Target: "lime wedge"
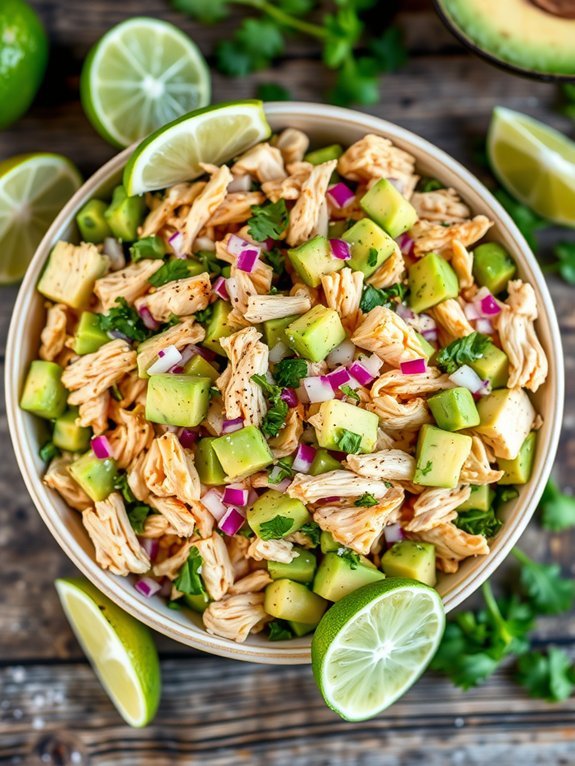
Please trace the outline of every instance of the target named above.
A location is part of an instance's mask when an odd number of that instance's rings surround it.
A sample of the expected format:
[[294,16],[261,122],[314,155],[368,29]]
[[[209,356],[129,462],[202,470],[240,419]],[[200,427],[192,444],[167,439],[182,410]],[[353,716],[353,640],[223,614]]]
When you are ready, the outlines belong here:
[[501,107],[495,107],[488,134],[487,146],[490,163],[499,181],[510,193],[541,216],[559,224],[575,227],[575,143],[554,129],[526,115]]
[[161,126],[190,111],[209,104],[211,91],[210,76],[205,60],[194,42],[172,24],[153,18],[137,17],[118,24],[107,32],[91,51],[83,67],[81,79],[81,100],[88,117],[103,138],[116,146],[123,147],[143,138]]
[[36,249],[55,217],[82,183],[80,173],[69,160],[57,154],[29,154],[18,156],[0,163],[0,285],[8,284],[21,279]]
[[204,173],[200,166],[200,162],[218,165],[228,161],[270,135],[271,129],[267,122],[261,100],[233,102],[205,108],[184,116],[157,131],[137,147],[124,171],[124,185],[129,196],[164,188],[194,178]]
[[57,579],[55,584],[63,608],[74,632],[103,686],[120,714],[128,724],[134,727],[142,727],[148,724],[155,715],[159,703],[161,683],[158,655],[149,629],[124,612],[83,578]]
[[312,641],[312,668],[321,692],[328,706],[346,720],[359,721],[373,717],[391,705],[409,689],[422,673],[435,653],[443,633],[445,620],[442,601],[436,590],[416,581],[400,578],[389,578],[361,588],[340,600],[328,610],[318,625]]

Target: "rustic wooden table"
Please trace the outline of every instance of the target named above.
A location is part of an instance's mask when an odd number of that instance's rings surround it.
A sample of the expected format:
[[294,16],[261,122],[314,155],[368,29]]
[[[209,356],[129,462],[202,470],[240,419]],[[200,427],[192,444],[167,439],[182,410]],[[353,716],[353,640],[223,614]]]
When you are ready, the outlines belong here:
[[[351,765],[375,766],[520,764],[527,766],[575,763],[575,701],[553,706],[527,698],[512,682],[507,668],[478,690],[464,694],[430,673],[386,715],[365,724],[345,724],[323,706],[308,668],[254,666],[203,655],[159,637],[165,693],[154,725],[140,732],[124,726],[90,670],[62,614],[53,586],[54,578],[75,572],[38,517],[20,478],[2,416],[0,424],[0,764],[114,766],[185,764],[290,766]],[[484,136],[492,107],[497,103],[528,112],[572,133],[574,126],[557,112],[557,89],[550,85],[518,79],[493,68],[466,53],[442,27],[426,0],[408,0],[399,4],[397,20],[405,32],[411,56],[404,70],[382,81],[380,104],[368,110],[421,134],[474,169],[473,146]],[[114,24],[130,16],[145,14],[170,19],[190,33],[209,57],[214,39],[223,30],[204,28],[169,10],[167,0],[33,0],[49,31],[52,42],[50,72],[36,105],[18,124],[0,135],[0,159],[21,152],[45,150],[68,154],[87,176],[113,155],[113,150],[96,135],[84,117],[77,94],[81,63],[90,45]],[[320,100],[328,82],[314,44],[296,40],[275,70],[235,81],[214,75],[214,101],[252,97],[256,82],[272,80],[288,87],[297,99]],[[552,276],[550,286],[561,325],[567,364],[568,399],[556,474],[565,486],[572,482],[575,469],[575,391],[572,384],[575,364],[575,292]],[[521,543],[532,555],[561,562],[566,571],[575,572],[571,551],[575,533],[550,536],[533,524]],[[537,633],[538,644],[559,644],[575,655],[575,618],[542,620]],[[17,288],[3,288],[0,298],[0,336],[4,342]],[[550,232],[541,246],[542,255],[562,233]]]

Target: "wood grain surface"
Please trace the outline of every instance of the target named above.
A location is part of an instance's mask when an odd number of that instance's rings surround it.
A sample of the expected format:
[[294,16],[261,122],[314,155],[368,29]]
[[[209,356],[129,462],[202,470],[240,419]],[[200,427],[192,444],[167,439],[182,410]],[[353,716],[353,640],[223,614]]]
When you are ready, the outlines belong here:
[[[25,490],[11,450],[2,403],[0,427],[0,764],[119,766],[183,764],[288,766],[416,766],[458,766],[575,764],[575,702],[552,705],[527,698],[511,681],[511,668],[504,669],[480,689],[464,694],[433,674],[427,674],[405,698],[378,720],[362,724],[346,724],[324,707],[307,667],[281,668],[249,665],[201,655],[159,636],[164,682],[163,701],[155,724],[141,732],[123,725],[89,668],[64,619],[53,588],[53,578],[75,572],[42,523]],[[443,28],[425,0],[394,4],[411,52],[405,69],[382,80],[380,104],[365,110],[417,132],[450,153],[480,175],[483,171],[474,161],[474,150],[484,137],[492,107],[497,103],[529,113],[573,134],[573,124],[559,114],[556,87],[512,77],[467,54]],[[163,0],[33,0],[49,31],[53,46],[48,78],[33,109],[18,124],[0,134],[0,159],[22,152],[40,150],[64,152],[88,175],[115,153],[95,133],[84,116],[77,94],[81,64],[91,44],[109,27],[129,16],[146,14],[172,20],[192,35],[210,61],[214,40],[237,24],[237,17],[213,28],[201,26],[170,10]],[[274,82],[287,86],[298,100],[321,100],[330,83],[314,44],[294,37],[284,58],[273,70],[234,81],[214,74],[214,101],[253,96],[257,82]],[[566,486],[575,486],[575,291],[552,276],[549,282],[561,326],[567,371],[567,405],[555,476]],[[521,545],[538,559],[559,561],[567,572],[575,573],[574,534],[548,535],[532,524]],[[575,618],[566,616],[540,621],[537,642],[559,644],[575,655]],[[0,344],[3,351],[16,288],[3,288],[0,294]],[[575,236],[564,231],[549,231],[541,239],[540,256],[544,261],[553,242]],[[494,579],[514,577],[509,564]]]

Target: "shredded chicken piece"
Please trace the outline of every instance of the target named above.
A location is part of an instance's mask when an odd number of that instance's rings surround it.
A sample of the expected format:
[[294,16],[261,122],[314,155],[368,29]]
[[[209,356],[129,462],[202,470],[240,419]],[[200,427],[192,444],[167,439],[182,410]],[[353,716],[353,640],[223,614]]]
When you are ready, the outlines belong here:
[[264,593],[243,593],[241,594],[233,595],[221,601],[209,604],[203,614],[203,622],[208,633],[232,640],[238,643],[243,643],[250,633],[256,633],[262,630],[266,623],[273,619],[265,613],[263,604],[264,598]]
[[426,400],[421,397],[416,397],[405,402],[401,402],[388,394],[383,394],[366,403],[365,408],[369,411],[373,412],[379,416],[382,427],[390,431],[405,430],[418,430],[422,425],[433,422]]
[[300,193],[294,206],[291,211],[287,236],[287,242],[292,247],[303,243],[318,233],[318,226],[320,219],[320,215],[331,176],[338,162],[334,160],[314,166],[308,178],[302,185]]
[[400,250],[397,248],[374,273],[372,276],[367,279],[367,283],[379,289],[384,289],[401,282],[405,279],[407,272],[405,262]]
[[293,549],[293,544],[285,540],[281,539],[263,540],[256,537],[251,542],[247,551],[247,556],[257,561],[267,560],[285,563],[289,563],[299,554]]
[[128,485],[136,498],[142,502],[147,502],[149,491],[147,486],[143,468],[147,458],[147,453],[144,452],[137,456],[127,470],[127,477]]
[[[409,326],[397,313],[384,306],[377,306],[367,314],[352,336],[353,344],[376,353],[383,361],[394,367],[399,367],[401,363],[426,356],[421,341],[414,329]],[[418,383],[421,376],[417,376]]]
[[309,147],[309,139],[307,135],[301,131],[293,128],[287,128],[271,141],[281,152],[286,166],[302,161]]
[[249,593],[255,593],[264,590],[266,586],[272,582],[272,579],[266,569],[257,569],[246,576],[236,581],[229,589],[228,593],[231,595],[235,595]]
[[169,188],[163,198],[151,211],[147,216],[139,232],[140,237],[143,238],[157,234],[166,224],[178,207],[187,206],[191,205],[196,198],[205,187],[205,182],[197,182],[192,184],[184,183],[178,184]]
[[130,410],[114,407],[114,414],[117,425],[107,436],[118,468],[126,469],[140,453],[150,448],[154,437],[154,429],[151,423],[146,420],[144,407],[137,405],[134,409]]
[[[147,370],[157,358],[159,351],[168,346],[173,345],[179,350],[190,344],[197,344],[204,340],[205,334],[205,330],[200,324],[196,323],[193,317],[189,317],[159,334],[153,336],[138,347],[138,359],[141,369]],[[120,389],[123,394],[123,380],[119,384]]]
[[357,474],[366,478],[393,481],[411,481],[414,475],[416,462],[413,456],[401,450],[395,449],[385,449],[370,454],[362,455],[348,455],[346,463],[349,468]]
[[303,431],[303,407],[300,403],[297,408],[290,408],[284,426],[277,435],[269,440],[269,445],[273,455],[277,459],[282,458],[292,454],[298,448]]
[[200,480],[194,464],[193,456],[186,451],[175,434],[168,432],[152,441],[143,469],[145,473],[147,486],[151,493],[159,497],[166,497],[175,496],[183,503],[191,504],[200,499],[201,491]]
[[118,390],[122,398],[117,403],[118,408],[125,409],[130,407],[135,404],[145,405],[147,386],[147,380],[139,378],[137,371],[134,370],[122,378],[117,384]]
[[150,288],[149,278],[164,265],[161,259],[145,259],[138,262],[132,263],[122,269],[113,272],[95,281],[94,292],[100,300],[104,313],[115,305],[119,298],[124,298],[130,305],[138,298],[145,294]]
[[156,513],[152,513],[147,516],[144,522],[144,527],[142,531],[138,533],[139,537],[150,539],[159,539],[169,535],[176,535],[176,531],[170,526],[168,520],[160,514]]
[[483,535],[471,535],[458,528],[453,523],[449,522],[424,531],[407,533],[410,539],[435,545],[438,557],[448,564],[448,571],[455,572],[458,567],[458,562],[470,556],[485,555],[489,552],[489,545]]
[[364,274],[359,271],[353,271],[349,268],[344,268],[340,271],[322,275],[321,282],[325,296],[325,301],[328,307],[337,311],[344,327],[349,332],[353,332],[357,327],[363,316],[360,305],[363,290]]
[[126,576],[130,573],[142,574],[150,569],[151,563],[148,555],[140,545],[136,535],[129,521],[121,495],[115,492],[110,495],[103,501],[95,503],[95,509],[87,508],[82,515],[82,521],[94,545],[96,560],[102,568],[108,570],[114,574]]
[[179,547],[177,551],[160,562],[154,564],[153,569],[153,574],[157,577],[166,577],[172,581],[177,578],[183,566],[186,562],[189,556],[191,548],[194,546],[195,542],[191,540],[187,540]]
[[398,370],[393,370],[386,372],[377,379],[372,386],[371,393],[374,400],[381,395],[386,394],[393,396],[408,398],[415,397],[454,387],[454,383],[436,367],[430,366],[425,372],[416,376],[405,376]]
[[283,180],[276,180],[267,182],[262,185],[262,191],[272,202],[276,202],[280,199],[289,200],[298,200],[303,186],[308,180],[314,167],[311,163],[305,162],[296,162],[288,168],[289,173],[288,177]]
[[452,242],[451,264],[458,278],[459,284],[461,290],[468,290],[474,285],[473,271],[473,253],[468,251],[466,247],[459,240],[455,239]]
[[418,215],[418,218],[429,221],[442,223],[449,222],[463,222],[471,217],[471,212],[468,206],[463,203],[460,197],[453,188],[447,188],[421,193],[414,193],[410,200]]
[[108,389],[96,396],[81,403],[79,406],[77,423],[83,427],[91,427],[96,435],[102,435],[108,428],[108,421],[111,398]]
[[250,149],[241,156],[234,164],[231,169],[234,175],[239,175],[248,174],[261,184],[269,181],[282,180],[287,177],[282,154],[279,148],[272,146],[268,143],[260,143]]
[[420,219],[409,232],[414,241],[414,254],[419,257],[431,252],[442,253],[451,251],[454,240],[458,240],[464,247],[468,247],[481,239],[493,224],[485,215],[478,215],[469,220],[445,226]]
[[146,295],[136,300],[135,305],[138,310],[145,305],[157,322],[166,322],[174,315],[180,317],[186,317],[206,308],[210,301],[211,295],[211,284],[208,272],[205,272],[193,277],[171,281],[158,288],[155,292]]
[[389,490],[384,481],[369,479],[355,475],[352,471],[340,470],[335,470],[321,474],[316,477],[300,473],[296,473],[290,485],[287,489],[287,493],[290,497],[298,499],[305,503],[313,503],[320,499],[334,496],[343,497],[356,497],[368,492],[378,498],[383,498]]
[[205,170],[211,172],[211,177],[200,193],[194,200],[180,230],[183,236],[182,251],[186,253],[191,253],[193,243],[196,237],[212,217],[220,205],[224,202],[227,192],[227,187],[233,178],[229,169],[226,165],[216,168],[200,164]]
[[396,181],[401,188],[401,193],[409,199],[417,182],[417,177],[415,173],[415,157],[395,146],[388,139],[372,134],[368,134],[348,148],[339,159],[337,167],[340,174],[350,180],[367,182],[376,181],[383,177]]
[[175,497],[159,497],[148,494],[146,502],[165,517],[171,527],[175,530],[179,537],[190,538],[194,532],[195,526],[195,519],[189,508],[182,502]]
[[531,285],[520,280],[513,280],[508,283],[507,289],[509,294],[500,314],[495,317],[494,322],[500,337],[502,347],[510,361],[508,388],[523,387],[535,392],[546,380],[548,373],[548,360],[537,335],[534,325],[538,315],[535,291]]
[[247,557],[247,551],[251,542],[247,538],[241,535],[236,535],[231,537],[227,537],[225,541],[227,546],[229,556],[235,576],[236,581],[246,576],[250,570],[250,561]]
[[443,331],[446,337],[446,345],[456,339],[465,337],[473,333],[474,329],[468,321],[460,304],[456,299],[446,299],[429,310],[429,313],[437,323]]
[[206,539],[197,541],[195,545],[203,560],[201,573],[208,595],[215,601],[219,601],[228,591],[233,584],[235,579],[234,572],[225,542],[219,534],[214,534]]
[[203,539],[211,536],[213,532],[215,524],[215,520],[211,513],[206,508],[200,500],[194,500],[189,503],[189,508],[196,521],[196,531]]
[[480,437],[473,435],[471,450],[462,468],[460,476],[460,481],[465,484],[478,485],[483,485],[498,482],[503,476],[505,472],[491,468],[490,461],[484,444]]
[[97,396],[116,383],[127,373],[136,367],[136,354],[124,340],[117,339],[103,345],[94,353],[83,355],[69,365],[63,372],[61,380],[63,384],[71,393],[68,398],[68,403],[72,405],[79,405]]
[[61,456],[53,459],[50,463],[42,479],[44,484],[58,492],[65,502],[71,507],[77,510],[82,510],[90,506],[92,502],[90,499],[69,473],[68,468],[73,461],[72,456]]
[[221,397],[216,397],[211,399],[206,417],[201,425],[213,436],[218,436],[222,434],[222,428],[224,417],[224,412]]
[[249,295],[247,309],[244,315],[246,320],[253,324],[257,324],[269,320],[287,317],[293,315],[306,313],[311,307],[311,302],[309,298],[305,296],[261,295]]
[[45,304],[47,309],[46,322],[41,334],[41,344],[39,352],[40,359],[50,361],[54,361],[59,354],[63,350],[67,335],[66,331],[68,318],[66,305],[61,303],[53,304]]
[[217,379],[216,384],[221,392],[227,419],[242,417],[245,425],[260,425],[267,410],[265,399],[261,387],[251,379],[254,374],[266,375],[268,367],[268,347],[260,341],[261,335],[255,328],[249,327],[225,338],[220,338],[220,344],[228,356],[230,362],[224,373]]
[[471,493],[470,485],[460,485],[452,489],[437,489],[433,488],[425,489],[417,498],[413,506],[413,517],[403,528],[410,532],[421,532],[454,520],[457,516],[457,508],[468,499]]
[[336,541],[360,554],[367,555],[373,545],[382,533],[391,516],[397,511],[404,501],[404,490],[395,486],[387,490],[387,494],[381,498],[377,505],[370,507],[360,507],[343,502],[323,505],[316,508],[313,515],[314,519],[324,531],[329,532]]
[[212,227],[243,223],[248,220],[252,215],[251,207],[263,204],[266,200],[265,195],[260,192],[251,192],[239,192],[229,193],[210,219],[207,226]]

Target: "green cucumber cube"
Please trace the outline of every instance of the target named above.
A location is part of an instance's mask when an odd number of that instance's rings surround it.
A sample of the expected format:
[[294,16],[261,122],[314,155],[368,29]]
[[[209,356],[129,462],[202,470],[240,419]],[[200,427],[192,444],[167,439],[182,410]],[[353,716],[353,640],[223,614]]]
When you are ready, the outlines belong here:
[[395,241],[380,227],[367,217],[358,221],[342,235],[342,239],[350,244],[352,258],[345,263],[348,267],[355,271],[360,271],[368,278],[392,255],[397,248]]
[[401,541],[393,545],[382,557],[381,566],[386,575],[390,577],[402,577],[420,581],[432,587],[436,585],[436,560],[435,545],[411,541]]
[[72,452],[85,452],[89,447],[92,431],[90,427],[82,427],[76,423],[79,415],[78,408],[71,408],[55,420],[52,440],[55,446],[62,450]]
[[99,459],[91,452],[87,452],[71,464],[68,469],[71,476],[95,503],[105,499],[113,492],[116,479],[117,467],[114,459]]
[[112,237],[112,232],[105,218],[105,212],[108,206],[107,202],[97,199],[93,199],[86,203],[76,216],[76,221],[82,241],[96,244],[101,243],[108,237]]
[[304,584],[286,579],[281,579],[273,582],[265,588],[264,609],[271,616],[284,620],[316,625],[323,615],[328,605],[325,600],[307,588]]
[[114,189],[111,203],[105,212],[105,218],[114,236],[121,241],[134,242],[137,238],[137,234],[138,228],[143,221],[146,211],[146,206],[144,198],[139,196],[128,196],[123,186],[119,186]]
[[335,458],[324,448],[317,449],[311,466],[308,472],[310,475],[315,476],[334,470],[342,469],[341,463]]
[[489,343],[481,358],[474,360],[469,363],[470,367],[484,380],[489,380],[493,389],[499,389],[507,386],[509,371],[509,361],[506,353],[492,343]]
[[321,552],[324,554],[331,552],[335,552],[344,546],[340,543],[336,541],[333,537],[330,532],[324,531],[322,530],[320,537],[320,544]]
[[324,557],[318,568],[313,585],[313,591],[329,601],[336,602],[361,587],[384,579],[385,575],[374,567],[367,566],[362,563],[353,564],[345,556],[340,556],[335,552],[328,552]]
[[333,144],[308,152],[304,157],[304,161],[309,163],[315,166],[329,161],[338,159],[343,153],[343,149],[341,145],[337,144]]
[[332,253],[329,241],[323,236],[316,237],[295,248],[288,250],[287,255],[294,269],[304,282],[311,287],[318,287],[321,283],[321,277],[326,274],[338,271],[345,266],[345,261],[335,257]]
[[216,438],[212,443],[213,448],[219,461],[229,480],[233,481],[256,472],[270,465],[274,459],[269,447],[261,431],[256,426],[249,426]]
[[413,207],[394,186],[391,182],[384,178],[380,178],[360,200],[360,205],[367,215],[380,226],[393,238],[409,230],[416,222],[418,218],[417,213]]
[[346,334],[337,311],[319,304],[288,325],[285,331],[289,346],[299,355],[313,362],[318,362],[324,360],[330,352],[345,340]]
[[207,377],[214,383],[220,375],[220,372],[209,362],[199,354],[196,354],[184,367],[184,374],[199,377]]
[[221,465],[213,448],[213,443],[217,437],[206,437],[199,440],[197,444],[194,459],[197,472],[202,483],[209,486],[219,486],[225,483],[226,479],[226,474]]
[[362,436],[359,448],[359,453],[369,453],[374,451],[377,441],[379,420],[376,414],[359,408],[349,403],[334,399],[324,402],[320,405],[319,412],[320,425],[316,427],[316,436],[319,446],[329,450],[341,451],[340,441],[343,429]]
[[285,563],[272,561],[268,561],[268,571],[273,580],[286,579],[307,584],[313,580],[317,564],[316,556],[310,551],[303,548],[297,547],[293,549],[297,552],[297,557],[289,563]]
[[457,511],[472,510],[488,511],[490,508],[496,493],[491,489],[490,485],[484,484],[486,485],[472,485],[469,498],[462,503],[457,507]]
[[58,364],[49,361],[35,360],[31,364],[24,386],[20,402],[20,408],[45,419],[54,419],[60,417],[65,412],[68,393],[61,381],[62,369]]
[[416,452],[416,469],[413,481],[419,485],[446,488],[455,488],[459,482],[461,470],[471,450],[472,440],[470,436],[449,432],[428,424],[424,424],[419,433]]
[[423,312],[449,298],[456,298],[459,293],[459,285],[456,273],[448,262],[435,253],[429,253],[408,268],[408,279],[410,292],[409,301],[411,309],[417,313]]
[[467,428],[472,428],[480,423],[479,414],[472,395],[468,389],[463,387],[457,387],[441,391],[428,399],[428,405],[439,428],[449,431],[457,431]]
[[99,315],[84,310],[81,315],[75,334],[74,341],[74,350],[76,354],[83,355],[93,353],[106,343],[110,342],[110,337],[100,328],[99,319]]
[[192,428],[200,424],[206,416],[209,404],[211,380],[206,377],[199,377],[167,373],[150,376],[148,384],[146,400],[146,419],[155,423]]
[[497,482],[501,485],[519,485],[526,484],[530,479],[534,463],[537,434],[533,430],[524,441],[516,458],[507,460],[500,457],[497,462],[499,469],[505,471],[504,476]]
[[312,624],[302,623],[294,621],[288,621],[288,625],[294,634],[295,637],[301,637],[307,635],[315,629],[316,624]]
[[231,303],[221,300],[217,300],[213,305],[213,311],[210,319],[207,324],[205,338],[202,345],[220,355],[225,357],[226,355],[219,342],[220,338],[229,336],[236,332],[239,328],[229,321],[229,315],[232,311],[232,307]]
[[287,345],[288,341],[285,332],[288,325],[297,320],[299,315],[289,315],[291,316],[274,319],[266,320],[262,323],[264,340],[271,350],[279,341]]
[[250,527],[257,536],[263,539],[267,538],[265,525],[279,516],[290,520],[292,524],[282,533],[281,537],[285,537],[297,531],[304,525],[310,521],[311,517],[305,505],[299,500],[275,490],[269,490],[262,495],[258,499],[247,512],[247,520]]
[[492,294],[496,295],[505,289],[508,282],[516,275],[516,265],[504,247],[497,243],[490,242],[478,246],[473,253],[473,274],[477,283],[487,288]]

